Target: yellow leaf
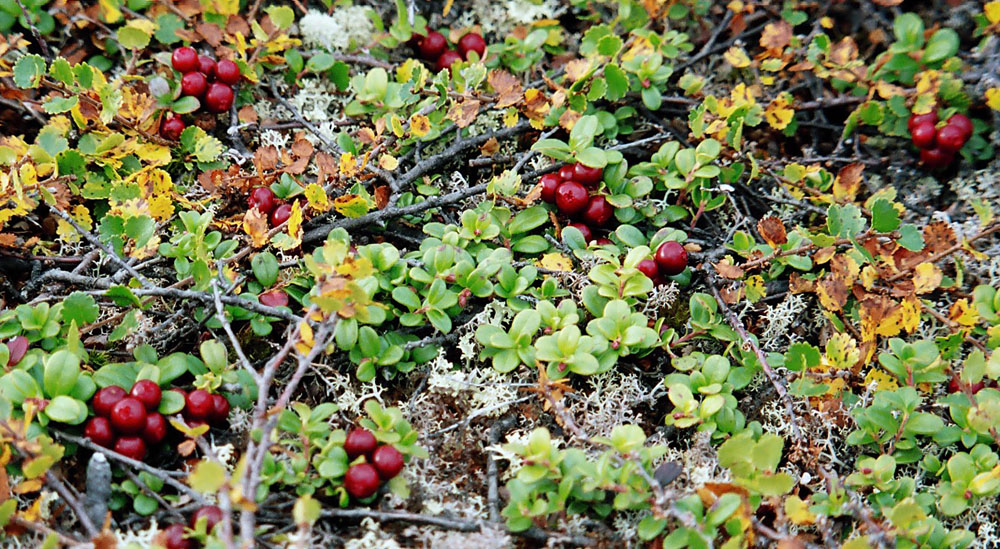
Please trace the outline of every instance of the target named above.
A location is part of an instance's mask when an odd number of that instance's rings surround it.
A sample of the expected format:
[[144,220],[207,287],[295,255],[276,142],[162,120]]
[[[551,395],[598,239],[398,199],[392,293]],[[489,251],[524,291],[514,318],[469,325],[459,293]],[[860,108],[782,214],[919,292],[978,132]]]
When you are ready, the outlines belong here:
[[349,152],[345,152],[341,154],[339,165],[340,174],[345,177],[352,177],[358,173],[358,167],[357,160],[353,154]]
[[287,232],[294,238],[301,240],[302,230],[303,213],[299,202],[295,201],[292,205],[292,210],[287,223]]
[[306,321],[301,321],[299,325],[299,340],[295,345],[297,351],[302,355],[307,355],[315,344],[312,328]]
[[99,0],[98,6],[101,19],[108,23],[117,23],[122,17],[122,13],[118,6],[118,2],[111,0]]
[[996,1],[985,3],[984,9],[984,13],[989,22],[993,25],[997,24],[1000,20],[1000,2]]
[[916,268],[913,280],[914,286],[914,292],[919,295],[928,293],[936,289],[941,283],[943,276],[941,270],[933,263],[928,262],[919,264]]
[[251,243],[254,248],[259,248],[263,246],[267,243],[268,223],[267,215],[262,213],[258,208],[251,208],[246,211],[243,221],[243,226],[244,230],[251,238]]
[[787,94],[782,94],[772,100],[766,109],[765,114],[766,119],[771,127],[778,130],[783,130],[789,125],[795,113],[794,109],[790,108]]
[[513,107],[508,109],[504,115],[503,119],[504,127],[509,128],[515,126],[519,120],[519,114],[517,110]]
[[751,303],[755,303],[766,296],[766,290],[763,277],[759,275],[755,275],[747,278],[745,289],[747,299]]
[[834,27],[834,22],[832,18],[827,16],[825,16],[820,19],[820,24],[823,28],[830,29]]
[[959,324],[966,327],[970,327],[974,326],[978,323],[979,317],[978,313],[975,308],[970,307],[968,300],[963,298],[954,303],[949,310],[949,318]]
[[304,189],[304,194],[310,207],[317,211],[324,212],[329,210],[331,205],[328,197],[322,186],[316,183],[312,183]]
[[[410,130],[412,134],[418,137],[424,137],[430,132],[430,122],[427,116],[419,114],[414,114],[409,118],[410,126]],[[478,107],[478,101],[477,103],[477,109]]]
[[[1000,87],[993,87],[986,90],[985,95],[987,100],[986,103],[991,109],[995,110],[1000,111]],[[1000,2],[996,3],[1000,4]]]
[[383,153],[379,158],[379,167],[385,170],[390,171],[395,170],[398,166],[398,159],[391,155],[387,153]]
[[744,68],[750,65],[751,62],[744,49],[737,46],[733,46],[726,51],[723,56],[726,61],[736,68]]
[[895,378],[879,368],[874,368],[869,370],[865,377],[865,386],[871,385],[874,381],[876,385],[876,390],[879,391],[887,390],[891,391],[898,388],[898,383]]
[[785,503],[785,514],[795,525],[809,525],[814,523],[816,519],[816,515],[809,510],[809,505],[799,497],[793,495],[786,498]]
[[544,254],[538,263],[540,267],[555,271],[573,271],[573,266],[572,261],[563,254],[553,252],[555,253],[550,253]]
[[203,459],[195,465],[194,470],[188,475],[188,484],[195,490],[201,493],[215,493],[222,487],[226,480],[226,472],[224,467],[218,462],[213,460]]
[[363,197],[356,194],[349,194],[338,197],[334,199],[334,207],[337,212],[346,217],[354,218],[359,217],[367,213],[370,209],[371,204]]

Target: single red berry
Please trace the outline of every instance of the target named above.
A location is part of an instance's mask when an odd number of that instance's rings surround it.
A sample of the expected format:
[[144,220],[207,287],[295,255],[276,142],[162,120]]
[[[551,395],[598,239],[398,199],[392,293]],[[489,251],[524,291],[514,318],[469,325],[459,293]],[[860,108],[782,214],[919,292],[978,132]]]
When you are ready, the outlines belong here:
[[241,78],[241,73],[238,65],[230,59],[222,59],[217,64],[214,73],[217,80],[225,84],[232,86],[238,84]]
[[657,275],[653,280],[654,287],[655,286],[662,286],[668,284],[668,280],[661,275]]
[[464,59],[468,60],[468,53],[471,51],[476,51],[480,59],[484,57],[486,49],[486,45],[485,41],[481,35],[477,33],[467,33],[458,41],[458,48],[459,52]]
[[572,181],[565,181],[556,189],[556,205],[561,212],[567,215],[574,215],[582,211],[587,207],[588,201],[588,193],[585,187],[579,183]]
[[22,360],[26,353],[29,346],[27,338],[24,336],[16,336],[7,342],[9,354],[7,365],[10,367],[15,366]]
[[936,137],[938,147],[947,152],[951,153],[958,152],[964,146],[966,139],[962,128],[950,124],[938,129]]
[[223,513],[220,507],[213,505],[205,505],[195,511],[192,515],[190,524],[191,528],[195,528],[200,519],[204,518],[206,522],[206,531],[210,533],[216,525],[223,520]]
[[113,406],[126,397],[127,393],[123,388],[115,385],[111,385],[98,390],[95,394],[92,402],[96,415],[107,418],[110,418]]
[[637,269],[650,279],[654,279],[659,276],[659,272],[657,264],[654,260],[650,259],[644,259],[637,264]]
[[275,289],[260,294],[258,298],[261,304],[271,307],[276,307],[287,306],[289,302],[288,294],[282,290]]
[[189,72],[182,77],[181,84],[183,95],[201,98],[205,93],[208,87],[208,83],[205,75],[200,72]]
[[187,394],[185,401],[185,415],[191,419],[198,420],[207,420],[210,416],[214,408],[212,396],[209,392],[201,389],[197,389]]
[[141,462],[147,456],[147,447],[145,441],[141,438],[137,436],[123,436],[118,438],[114,445],[114,451],[125,456]]
[[228,111],[233,104],[234,96],[234,92],[230,86],[219,82],[215,82],[210,85],[205,95],[205,104],[209,111],[216,113],[220,113]]
[[84,435],[93,442],[98,445],[107,448],[111,448],[114,444],[114,433],[111,425],[107,418],[97,416],[90,419],[87,423],[84,430]]
[[612,217],[614,213],[614,209],[604,196],[595,196],[590,198],[586,208],[582,214],[583,220],[592,226],[603,227]]
[[929,122],[932,124],[937,124],[938,118],[936,111],[931,111],[933,112],[922,114],[912,114],[908,121],[908,129],[911,133],[917,125]]
[[155,411],[159,406],[162,395],[161,389],[158,384],[148,379],[137,381],[130,392],[130,396],[134,397],[143,403],[147,411]]
[[567,226],[575,228],[580,231],[583,236],[585,242],[590,243],[593,239],[593,234],[591,229],[585,224],[577,222],[578,223],[573,223]]
[[179,140],[182,132],[183,132],[186,126],[185,124],[179,115],[175,115],[169,118],[168,118],[161,124],[160,133],[161,137],[168,140],[175,141]]
[[152,412],[147,415],[145,426],[142,432],[141,437],[147,444],[152,445],[158,444],[163,441],[167,433],[167,423],[163,415],[158,412]]
[[366,429],[362,428],[353,428],[347,435],[343,447],[349,458],[352,460],[362,455],[369,455],[374,451],[378,443],[374,435]]
[[384,480],[388,480],[395,477],[403,469],[404,463],[403,455],[391,445],[382,445],[375,450],[372,457],[373,464],[380,478]]
[[912,143],[919,148],[922,149],[932,148],[934,145],[937,131],[933,123],[926,122],[913,127],[915,128],[911,132]]
[[660,274],[666,276],[672,276],[683,272],[687,265],[687,252],[681,244],[675,241],[667,241],[660,245],[655,254],[655,258]]
[[275,206],[275,196],[269,187],[257,187],[251,193],[248,202],[250,208],[256,208],[262,213],[266,215],[271,213]]
[[186,538],[186,530],[184,525],[180,524],[172,524],[163,530],[163,536],[165,549],[194,549],[194,545],[190,539]]
[[345,488],[350,495],[357,499],[362,499],[367,498],[376,493],[380,485],[380,481],[378,473],[374,466],[367,463],[360,463],[350,467],[344,477],[344,484]]
[[609,245],[613,245],[613,243],[610,239],[602,237],[594,240],[594,243],[599,246]]
[[419,50],[423,59],[430,61],[437,60],[445,51],[447,47],[447,41],[443,34],[435,31],[431,31],[419,42]]
[[569,164],[561,167],[557,172],[559,177],[564,181],[568,181],[575,180],[575,173],[574,164]]
[[112,425],[116,431],[121,434],[134,435],[138,434],[144,429],[147,415],[145,405],[139,400],[133,397],[125,397],[118,401],[113,407],[111,411],[110,420]]
[[555,173],[550,173],[542,176],[540,179],[542,185],[541,190],[541,199],[550,204],[555,202],[556,190],[563,180]]
[[578,162],[573,164],[574,180],[590,188],[596,188],[603,176],[603,170],[600,168],[593,168]]
[[436,66],[436,70],[439,71],[451,68],[452,64],[462,59],[458,52],[451,50],[447,50],[437,59]]
[[183,74],[198,70],[199,65],[198,54],[193,48],[186,46],[175,48],[172,54],[171,63],[173,68]]
[[955,114],[949,118],[947,124],[951,126],[955,126],[961,129],[966,140],[968,140],[972,135],[974,130],[972,121],[964,114]]
[[927,168],[934,170],[941,169],[950,164],[954,157],[954,153],[947,151],[940,147],[938,147],[931,149],[925,149],[921,150],[921,160]]
[[286,203],[278,206],[270,213],[270,221],[272,228],[280,225],[289,219],[291,215],[292,209],[291,205]]
[[420,43],[424,40],[425,36],[421,34],[414,32],[406,43],[410,47],[418,51],[419,49]]
[[231,407],[227,398],[220,394],[212,394],[213,403],[213,407],[210,419],[213,422],[218,425],[223,425],[227,422]]
[[216,64],[215,60],[208,56],[203,55],[198,56],[199,66],[198,71],[204,75],[208,81],[213,81],[215,77]]

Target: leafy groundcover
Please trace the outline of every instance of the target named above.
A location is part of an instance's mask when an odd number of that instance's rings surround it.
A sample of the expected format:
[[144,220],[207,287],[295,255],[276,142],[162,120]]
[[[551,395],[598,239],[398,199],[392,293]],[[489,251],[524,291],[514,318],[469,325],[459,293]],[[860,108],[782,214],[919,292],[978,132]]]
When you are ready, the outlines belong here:
[[1000,546],[1000,237],[998,164],[994,156],[1000,98],[1000,2],[705,0],[0,0],[0,449],[0,545],[14,547],[298,548],[709,547],[985,548]]

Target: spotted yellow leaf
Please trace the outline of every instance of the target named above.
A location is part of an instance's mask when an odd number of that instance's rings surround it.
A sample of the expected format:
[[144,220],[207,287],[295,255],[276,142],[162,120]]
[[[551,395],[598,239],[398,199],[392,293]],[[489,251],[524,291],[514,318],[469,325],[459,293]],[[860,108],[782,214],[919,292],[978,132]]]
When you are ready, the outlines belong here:
[[424,137],[430,132],[430,122],[427,116],[419,114],[414,114],[409,118],[410,126],[410,130],[412,134],[418,137]]
[[783,130],[789,125],[793,118],[795,111],[789,105],[787,94],[782,94],[772,100],[765,111],[765,117],[771,127],[778,130]]
[[554,252],[550,253],[544,254],[538,263],[540,267],[555,271],[573,271],[573,266],[572,261],[563,254]]
[[933,263],[928,262],[919,264],[916,268],[913,280],[914,286],[914,292],[919,295],[928,293],[936,289],[941,283],[943,276],[942,271]]
[[312,183],[304,189],[304,194],[310,207],[317,211],[324,212],[329,210],[331,205],[328,197],[322,186],[316,183]]
[[744,68],[749,66],[751,62],[747,54],[744,49],[737,46],[733,46],[726,51],[723,56],[726,61],[736,68]]

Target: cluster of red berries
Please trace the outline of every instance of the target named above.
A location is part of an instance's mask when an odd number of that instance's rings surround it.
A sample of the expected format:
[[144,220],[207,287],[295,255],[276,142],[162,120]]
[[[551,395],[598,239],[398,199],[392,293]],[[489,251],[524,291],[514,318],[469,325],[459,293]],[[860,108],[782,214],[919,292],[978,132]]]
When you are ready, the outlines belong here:
[[666,283],[665,277],[678,275],[687,267],[687,252],[681,244],[675,241],[666,241],[659,246],[654,255],[654,259],[644,259],[637,265],[637,269],[651,279],[658,286]]
[[964,146],[973,133],[973,126],[971,120],[963,114],[956,114],[950,117],[944,126],[937,128],[938,116],[935,111],[924,114],[912,114],[908,122],[908,128],[911,134],[912,143],[921,150],[921,160],[929,169],[942,169],[952,162],[956,153]]
[[357,499],[366,499],[377,492],[382,482],[390,480],[400,473],[404,465],[403,455],[391,445],[379,445],[374,435],[368,430],[361,428],[355,428],[348,433],[343,447],[351,462],[360,456],[365,456],[365,461],[351,465],[345,475],[344,482],[345,488],[350,495]]
[[282,224],[290,218],[292,211],[292,206],[277,199],[269,187],[258,187],[253,190],[248,199],[249,208],[256,208],[262,213],[268,216],[271,226],[275,227]]
[[[162,537],[165,549],[195,549],[198,544],[197,540],[191,539],[187,537],[187,529],[184,524],[178,523],[174,523],[163,530]],[[190,522],[190,528],[194,530],[200,518],[205,518],[206,524],[206,532],[211,532],[216,525],[223,520],[223,512],[218,506],[212,505],[205,505],[196,510],[192,516]]]
[[[97,391],[91,401],[96,416],[88,421],[83,432],[94,443],[139,461],[145,459],[149,446],[159,444],[167,437],[167,422],[158,410],[162,397],[161,387],[151,380],[138,380],[127,394],[120,386],[110,385]],[[221,425],[227,420],[231,405],[225,397],[199,389],[188,393],[178,388],[172,388],[185,397],[183,412],[188,424],[193,427],[210,421]]]
[[[227,59],[217,61],[205,55],[199,55],[192,47],[185,46],[174,49],[171,58],[172,67],[182,74],[181,83],[181,95],[197,98],[211,113],[221,113],[229,110],[234,100],[234,92],[232,87],[239,83],[241,76],[240,69],[236,63]],[[178,114],[166,119],[161,126],[160,135],[166,139],[177,140],[186,126]]]
[[580,230],[586,242],[591,243],[594,230],[605,226],[613,217],[614,209],[603,195],[597,194],[591,196],[590,192],[596,190],[603,178],[603,169],[593,168],[578,162],[564,166],[557,172],[544,175],[540,178],[542,200],[555,205],[561,213],[580,220],[569,225]]
[[448,49],[448,42],[444,35],[436,31],[431,31],[425,36],[415,35],[411,40],[416,46],[422,58],[427,61],[433,62],[437,71],[450,68],[454,62],[469,59],[469,52],[476,51],[480,59],[484,57],[486,49],[485,39],[479,33],[466,33],[457,44],[458,50]]

